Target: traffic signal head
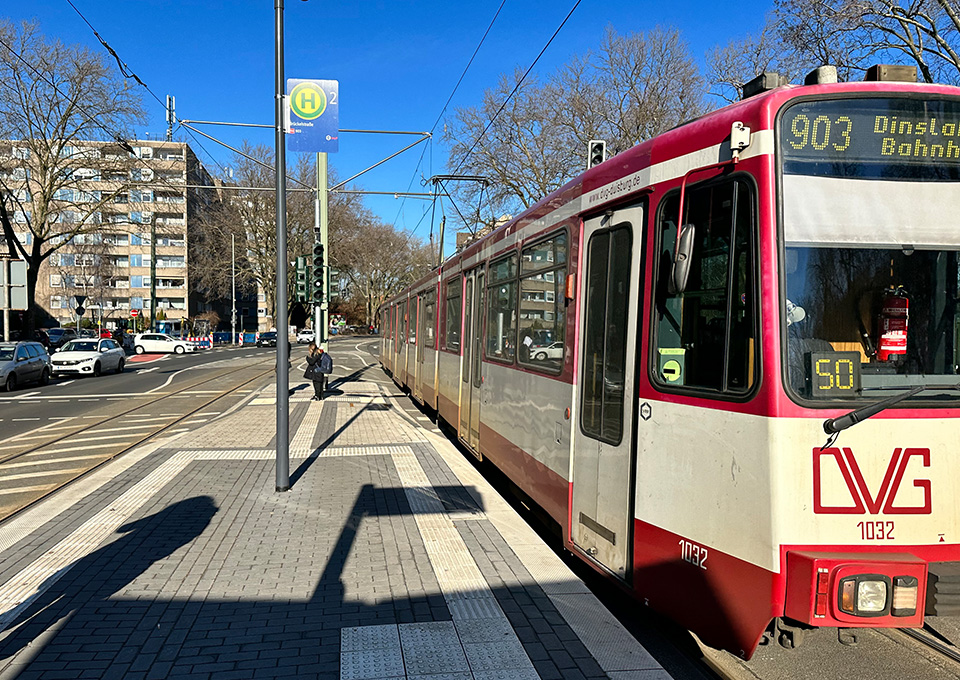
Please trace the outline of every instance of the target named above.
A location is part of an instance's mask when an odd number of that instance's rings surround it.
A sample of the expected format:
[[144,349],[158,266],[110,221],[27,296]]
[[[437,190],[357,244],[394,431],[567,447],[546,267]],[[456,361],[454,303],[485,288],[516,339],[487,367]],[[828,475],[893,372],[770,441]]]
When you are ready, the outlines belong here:
[[324,247],[321,243],[314,244],[313,268],[312,297],[314,304],[319,304],[323,302],[324,296],[324,282],[325,278],[324,257]]
[[587,167],[588,169],[600,164],[606,159],[606,143],[602,140],[590,140],[588,143],[588,150]]

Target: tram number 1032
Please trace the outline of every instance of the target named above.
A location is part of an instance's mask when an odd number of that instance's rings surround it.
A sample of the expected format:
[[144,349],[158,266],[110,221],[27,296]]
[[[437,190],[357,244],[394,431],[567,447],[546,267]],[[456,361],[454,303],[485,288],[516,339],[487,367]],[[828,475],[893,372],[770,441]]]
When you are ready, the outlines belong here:
[[707,560],[709,551],[706,547],[681,539],[678,543],[681,549],[681,555],[682,559],[702,569],[707,570],[705,564]]

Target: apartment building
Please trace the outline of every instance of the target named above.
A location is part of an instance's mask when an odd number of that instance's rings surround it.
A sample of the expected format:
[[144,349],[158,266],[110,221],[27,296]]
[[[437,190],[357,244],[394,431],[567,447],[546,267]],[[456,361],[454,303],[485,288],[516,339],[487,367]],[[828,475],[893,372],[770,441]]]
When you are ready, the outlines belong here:
[[[189,146],[183,142],[140,140],[122,144],[117,142],[86,142],[65,148],[60,156],[69,158],[73,181],[54,196],[58,211],[48,219],[52,222],[63,222],[64,232],[77,232],[76,222],[84,222],[84,229],[44,262],[39,273],[35,302],[61,323],[74,322],[78,296],[84,297],[85,317],[108,327],[122,327],[154,318],[168,321],[172,327],[190,315],[187,242],[188,228],[202,205],[213,199],[214,182]],[[20,180],[22,188],[17,196],[24,208],[13,215],[14,222],[26,225],[31,218],[30,173],[37,171],[29,156],[29,150],[15,142],[5,142],[0,152],[7,185]],[[18,238],[29,246],[31,235],[26,226]]]

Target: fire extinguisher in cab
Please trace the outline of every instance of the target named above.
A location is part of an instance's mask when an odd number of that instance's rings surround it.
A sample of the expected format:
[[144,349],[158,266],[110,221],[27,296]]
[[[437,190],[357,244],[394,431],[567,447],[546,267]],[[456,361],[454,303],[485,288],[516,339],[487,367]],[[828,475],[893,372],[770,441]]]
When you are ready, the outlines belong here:
[[907,353],[908,322],[909,314],[909,297],[901,286],[888,288],[884,293],[879,320],[879,340],[877,352],[878,360],[884,362],[898,359]]

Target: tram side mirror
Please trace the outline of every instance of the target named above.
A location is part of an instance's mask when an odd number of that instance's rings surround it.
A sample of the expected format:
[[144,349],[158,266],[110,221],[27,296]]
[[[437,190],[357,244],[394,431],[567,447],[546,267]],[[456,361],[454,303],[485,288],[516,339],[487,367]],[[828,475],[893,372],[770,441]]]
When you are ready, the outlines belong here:
[[693,224],[685,224],[680,229],[679,241],[671,269],[668,285],[668,292],[672,295],[680,294],[685,291],[689,274],[695,239],[695,228]]

